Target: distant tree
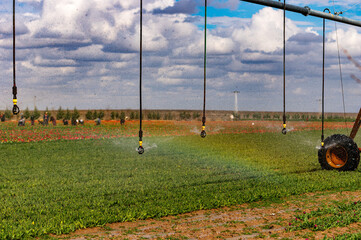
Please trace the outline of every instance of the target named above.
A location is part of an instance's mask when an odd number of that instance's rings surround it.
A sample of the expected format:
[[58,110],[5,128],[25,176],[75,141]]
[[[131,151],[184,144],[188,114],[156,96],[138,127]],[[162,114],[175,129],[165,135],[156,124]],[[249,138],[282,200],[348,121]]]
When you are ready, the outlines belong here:
[[198,112],[194,112],[193,115],[193,119],[198,119],[200,117],[200,113]]
[[25,119],[28,119],[30,116],[30,112],[28,108],[28,106],[25,110],[23,115]]
[[104,111],[101,110],[98,115],[99,120],[100,119],[103,119],[105,115]]
[[98,118],[98,114],[96,110],[94,110],[93,115],[93,119],[94,119]]
[[70,120],[70,119],[72,115],[68,108],[67,107],[64,118],[66,120]]
[[271,117],[272,116],[268,113],[267,113],[263,115],[263,118],[266,119],[270,119]]
[[113,110],[111,113],[111,118],[113,121],[116,117],[116,114]]
[[166,114],[164,116],[164,120],[173,120],[173,117],[171,113]]
[[135,119],[135,113],[133,112],[130,113],[130,118],[131,120]]
[[[119,114],[118,111],[115,116],[117,120],[118,119],[121,118],[121,114],[123,113]],[[125,115],[124,114],[124,116],[125,116]],[[125,118],[124,117],[124,119],[125,119]]]
[[161,117],[159,112],[157,112],[155,118],[156,120],[160,120]]
[[299,114],[294,114],[293,117],[294,120],[299,120],[301,118]]
[[93,113],[89,110],[88,110],[85,116],[87,120],[93,120]]
[[260,113],[255,113],[252,115],[253,119],[261,119],[261,117],[262,117]]
[[125,121],[125,114],[126,113],[122,112],[120,114],[120,119],[124,119]]
[[233,115],[234,118],[232,119],[235,121],[239,121],[241,118],[241,114],[236,112],[234,112]]
[[5,116],[5,118],[10,119],[11,119],[12,115],[12,112],[8,109],[6,109],[4,114]]
[[35,107],[33,112],[32,115],[34,118],[34,120],[38,119],[40,116],[41,115],[38,109],[36,108],[38,107]]
[[191,117],[190,113],[186,112],[181,112],[180,115],[180,119],[183,120],[190,119]]
[[154,119],[153,118],[153,114],[149,112],[147,115],[147,118],[150,120]]
[[79,112],[75,107],[72,114],[72,119],[78,119],[80,116]]
[[63,119],[65,114],[61,107],[61,105],[58,110],[56,115],[56,119],[59,120]]

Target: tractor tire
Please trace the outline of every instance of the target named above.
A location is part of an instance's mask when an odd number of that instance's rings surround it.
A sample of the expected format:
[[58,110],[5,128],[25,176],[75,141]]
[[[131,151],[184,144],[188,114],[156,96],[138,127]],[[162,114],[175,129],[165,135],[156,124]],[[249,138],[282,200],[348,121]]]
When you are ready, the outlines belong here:
[[329,170],[347,171],[351,171],[355,170],[358,166],[360,159],[360,152],[356,143],[348,136],[339,134],[335,134],[325,139],[324,143],[324,147],[320,148],[318,152],[318,156],[319,162],[322,168],[322,169]]

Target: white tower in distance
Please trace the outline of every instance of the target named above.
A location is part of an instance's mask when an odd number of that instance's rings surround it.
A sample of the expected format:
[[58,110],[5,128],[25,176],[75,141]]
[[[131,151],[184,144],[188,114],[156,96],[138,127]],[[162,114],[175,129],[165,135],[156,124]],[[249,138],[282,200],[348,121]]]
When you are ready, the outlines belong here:
[[234,94],[235,99],[234,106],[234,112],[237,113],[238,111],[238,98],[237,97],[238,93],[241,93],[239,91],[235,91],[233,92]]

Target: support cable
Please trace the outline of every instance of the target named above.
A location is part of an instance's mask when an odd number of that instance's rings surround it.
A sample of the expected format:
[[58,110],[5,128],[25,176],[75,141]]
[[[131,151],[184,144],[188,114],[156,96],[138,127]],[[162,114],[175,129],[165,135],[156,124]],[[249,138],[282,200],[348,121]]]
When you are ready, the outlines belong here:
[[143,16],[143,2],[144,1],[140,0],[140,60],[139,79],[139,91],[140,107],[140,111],[139,109],[140,115],[140,120],[139,139],[139,145],[138,150],[137,148],[139,154],[143,154],[144,153],[144,149],[142,145],[143,132],[142,129],[142,117],[143,119],[142,112],[142,39],[143,41],[142,36]]
[[[339,66],[340,80],[342,97],[343,109],[343,113],[344,119],[345,127],[346,131],[347,129],[346,113],[345,104],[344,90],[343,83],[343,78],[341,61],[340,52],[339,42],[338,33],[337,23],[335,22],[336,39],[338,54],[338,60]],[[338,16],[344,13],[341,11],[336,13],[334,0],[333,1],[333,7],[334,13],[337,17]]]
[[12,89],[13,97],[13,107],[12,111],[14,115],[17,115],[20,111],[19,107],[17,105],[17,95],[16,76],[16,62],[15,51],[16,47],[15,38],[16,34],[15,19],[15,0],[13,0],[13,85]]
[[286,27],[286,0],[284,0],[283,23],[283,126],[282,133],[285,134],[287,133],[286,124],[286,75],[286,39],[286,33],[285,35]]
[[204,27],[204,79],[203,104],[203,109],[202,126],[201,137],[204,138],[206,137],[205,125],[206,121],[206,115],[205,111],[206,105],[206,66],[207,48],[207,8],[207,0],[205,0],[205,13],[204,20],[205,18]]
[[340,77],[341,91],[342,95],[343,111],[345,126],[347,130],[346,114],[345,103],[344,89],[343,80],[343,78],[342,69],[340,53],[338,37],[338,34],[337,25],[335,21],[336,35],[337,43],[338,53],[338,57],[339,69]]
[[[323,59],[322,76],[322,126],[321,143],[321,147],[324,147],[324,114],[325,96],[325,59],[325,19],[323,19]],[[324,12],[328,11],[330,14],[330,10],[327,8],[323,10],[325,11]]]

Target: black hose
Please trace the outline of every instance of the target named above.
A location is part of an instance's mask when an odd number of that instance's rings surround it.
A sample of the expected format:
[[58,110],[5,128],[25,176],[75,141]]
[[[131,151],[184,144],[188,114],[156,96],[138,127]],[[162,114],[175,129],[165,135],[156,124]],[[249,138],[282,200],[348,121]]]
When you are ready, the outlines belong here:
[[206,46],[207,40],[207,0],[205,0],[205,15],[204,20],[205,18],[204,26],[205,30],[204,28],[204,79],[203,104],[203,109],[202,126],[201,137],[204,138],[206,137],[205,125],[206,121],[206,115],[205,111],[206,105],[206,69],[207,45]]
[[285,78],[286,72],[286,33],[285,35],[286,27],[286,0],[284,0],[283,25],[283,126],[282,133],[285,134],[287,133],[286,126],[286,76]]
[[144,153],[144,149],[142,145],[143,132],[142,129],[142,89],[142,35],[143,17],[143,2],[144,1],[140,0],[140,60],[139,79],[139,84],[140,108],[139,113],[140,111],[140,117],[139,140],[138,154],[142,154]]
[[16,35],[15,18],[15,0],[13,0],[13,86],[12,90],[13,96],[13,107],[12,111],[14,115],[17,115],[20,111],[19,107],[17,105],[17,95],[16,76],[16,53],[15,55],[16,43],[15,39]]
[[[324,114],[325,96],[325,19],[323,19],[323,59],[322,76],[322,117],[321,115],[322,121],[322,126],[321,141],[321,145],[323,148],[324,144]],[[328,11],[330,14],[330,10],[327,8],[323,10],[325,11],[323,12]]]

